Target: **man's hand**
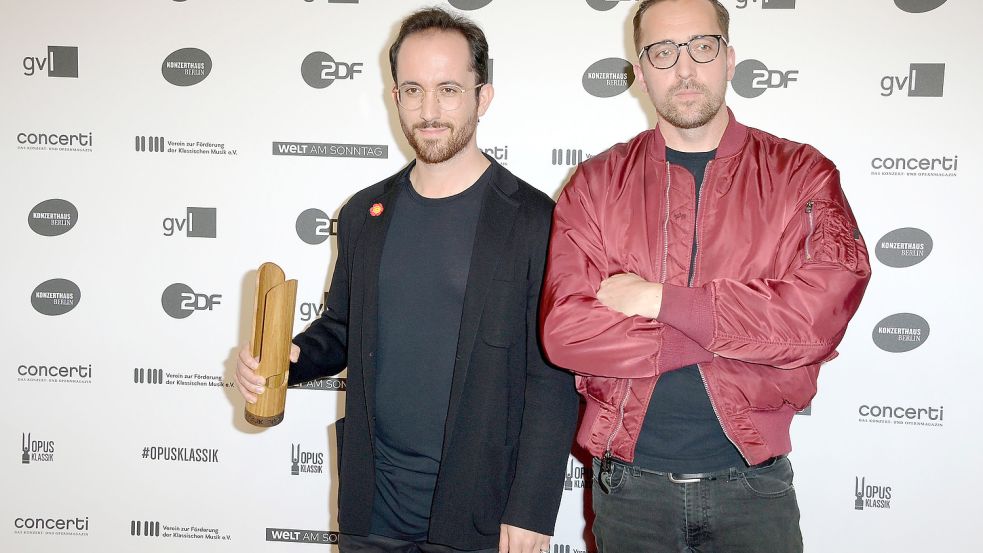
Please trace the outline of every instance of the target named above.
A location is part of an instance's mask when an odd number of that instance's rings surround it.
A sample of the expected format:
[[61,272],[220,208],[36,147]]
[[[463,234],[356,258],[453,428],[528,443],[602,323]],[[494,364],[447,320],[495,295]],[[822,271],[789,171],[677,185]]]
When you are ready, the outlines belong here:
[[597,299],[607,307],[629,316],[640,316],[654,319],[658,317],[661,308],[662,298],[662,284],[647,281],[637,275],[630,273],[625,273],[612,276],[602,281],[596,295]]
[[549,552],[551,536],[541,534],[528,530],[513,526],[502,524],[500,534],[499,553],[534,553]]
[[[257,396],[265,391],[266,378],[256,374],[255,370],[259,364],[259,359],[252,356],[252,350],[251,343],[245,343],[239,352],[235,377],[238,390],[247,402],[253,404],[257,402]],[[295,362],[299,359],[300,349],[296,344],[291,344],[289,357],[291,362]]]

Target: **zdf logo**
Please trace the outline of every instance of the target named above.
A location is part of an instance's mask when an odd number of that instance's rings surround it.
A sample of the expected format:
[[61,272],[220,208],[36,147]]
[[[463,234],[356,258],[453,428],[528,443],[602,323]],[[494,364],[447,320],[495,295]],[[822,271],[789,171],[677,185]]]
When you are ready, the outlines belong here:
[[754,98],[760,96],[767,90],[773,88],[787,88],[790,83],[798,81],[799,70],[782,71],[769,69],[763,62],[753,59],[747,59],[737,64],[731,84],[736,93],[745,98]]
[[175,283],[168,286],[163,292],[161,298],[162,307],[167,314],[173,318],[180,319],[188,317],[195,311],[211,311],[215,305],[220,305],[222,296],[218,294],[209,295],[197,293],[184,283]]
[[337,79],[354,79],[354,75],[362,73],[363,62],[348,63],[336,61],[329,54],[318,51],[310,54],[303,60],[301,70],[304,81],[313,88],[322,89],[328,87]]
[[297,218],[295,224],[295,229],[299,238],[308,244],[315,245],[322,243],[330,237],[337,234],[337,219],[333,219],[319,209],[315,208],[304,210]]

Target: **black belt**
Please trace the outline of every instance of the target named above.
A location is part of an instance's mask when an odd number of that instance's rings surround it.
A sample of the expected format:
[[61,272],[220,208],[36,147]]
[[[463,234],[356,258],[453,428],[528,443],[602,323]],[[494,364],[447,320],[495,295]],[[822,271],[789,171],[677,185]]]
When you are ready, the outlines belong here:
[[699,473],[681,473],[654,471],[643,469],[639,469],[643,472],[648,472],[661,475],[666,475],[670,482],[684,484],[707,480],[714,480],[720,477],[728,476],[734,473],[742,473],[757,469],[769,467],[785,457],[785,455],[780,455],[769,459],[761,463],[744,468],[738,469],[726,469],[719,471]]

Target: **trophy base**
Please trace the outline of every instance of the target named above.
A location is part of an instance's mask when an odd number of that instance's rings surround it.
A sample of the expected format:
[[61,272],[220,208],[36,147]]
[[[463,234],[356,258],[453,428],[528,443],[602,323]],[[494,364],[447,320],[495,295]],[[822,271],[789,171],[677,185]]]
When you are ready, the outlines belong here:
[[275,415],[267,417],[259,416],[249,412],[250,411],[245,411],[245,420],[254,426],[263,427],[271,427],[280,423],[284,418],[284,412],[281,412]]

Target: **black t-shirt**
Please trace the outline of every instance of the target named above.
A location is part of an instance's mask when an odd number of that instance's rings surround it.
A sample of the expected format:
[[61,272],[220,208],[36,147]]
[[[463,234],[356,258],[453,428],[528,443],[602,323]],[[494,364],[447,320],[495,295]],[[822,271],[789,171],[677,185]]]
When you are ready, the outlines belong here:
[[[636,449],[635,464],[646,469],[683,473],[709,472],[745,464],[738,450],[726,437],[712,406],[697,365],[691,365],[661,375],[655,387],[642,427]],[[698,200],[708,162],[714,158],[716,151],[691,153],[676,151],[666,147],[666,158],[670,163],[681,166],[694,175]],[[698,244],[695,239],[696,228],[694,224],[694,237],[689,276],[692,277]]]
[[399,184],[401,188],[387,233],[379,271],[379,333],[375,395],[375,463],[376,485],[371,532],[375,534],[408,541],[426,541],[432,500],[439,466],[465,292],[478,218],[491,171],[487,171],[464,192],[449,197],[433,199],[420,196],[406,177]]

